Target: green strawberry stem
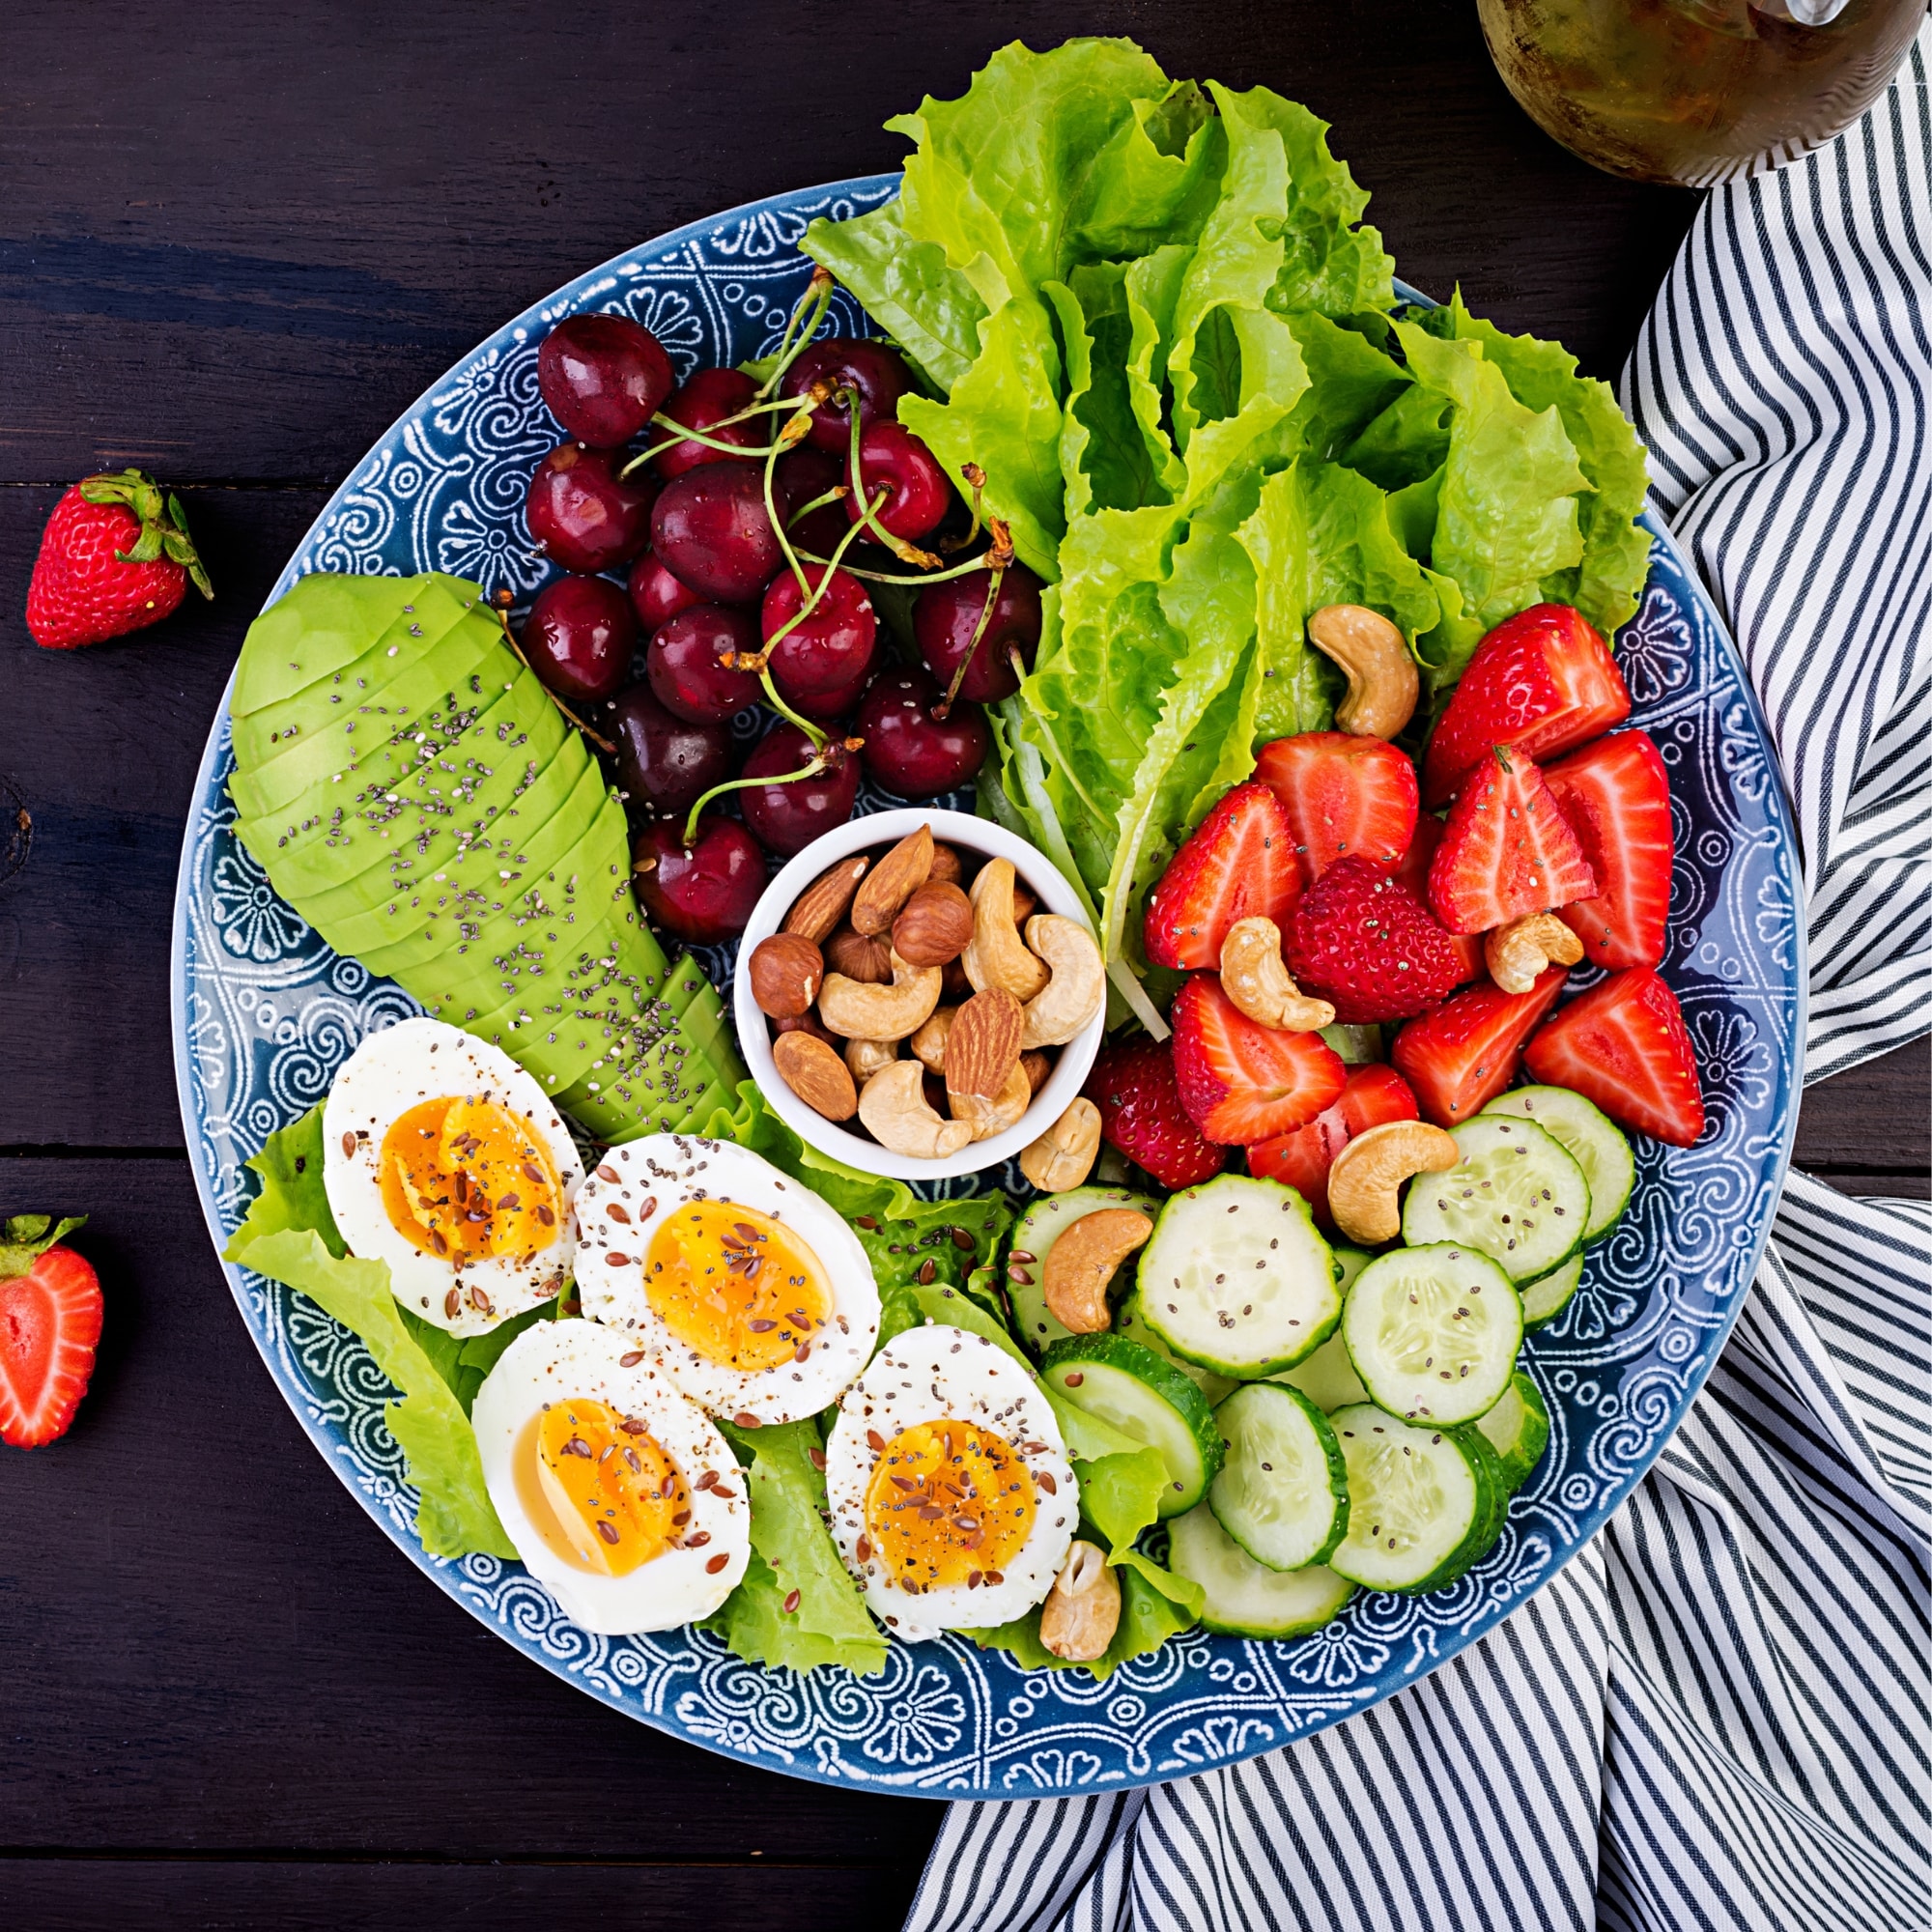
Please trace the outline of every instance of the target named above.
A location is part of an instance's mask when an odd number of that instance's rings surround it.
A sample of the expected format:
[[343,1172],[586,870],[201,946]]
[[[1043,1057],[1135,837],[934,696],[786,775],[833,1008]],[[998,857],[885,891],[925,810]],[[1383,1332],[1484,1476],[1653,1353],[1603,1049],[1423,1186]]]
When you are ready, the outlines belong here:
[[183,568],[205,598],[213,599],[212,584],[187,529],[185,512],[177,495],[166,491],[149,474],[131,468],[120,472],[100,473],[83,479],[77,486],[86,501],[99,505],[121,504],[132,510],[141,525],[141,532],[130,552],[116,552],[117,560],[131,564],[150,563],[164,557]]
[[48,1215],[14,1215],[0,1224],[0,1282],[26,1276],[41,1254],[85,1223],[87,1216],[66,1217],[56,1223]]

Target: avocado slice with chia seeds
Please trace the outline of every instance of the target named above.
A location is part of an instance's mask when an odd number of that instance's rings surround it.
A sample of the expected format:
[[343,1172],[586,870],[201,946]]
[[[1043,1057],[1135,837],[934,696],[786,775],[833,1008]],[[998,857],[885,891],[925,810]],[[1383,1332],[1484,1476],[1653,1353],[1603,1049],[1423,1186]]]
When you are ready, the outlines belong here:
[[358,662],[374,640],[390,627],[400,611],[438,585],[473,600],[481,597],[480,587],[435,572],[401,578],[318,572],[304,576],[251,624],[238,665],[228,706],[232,720],[242,720]]

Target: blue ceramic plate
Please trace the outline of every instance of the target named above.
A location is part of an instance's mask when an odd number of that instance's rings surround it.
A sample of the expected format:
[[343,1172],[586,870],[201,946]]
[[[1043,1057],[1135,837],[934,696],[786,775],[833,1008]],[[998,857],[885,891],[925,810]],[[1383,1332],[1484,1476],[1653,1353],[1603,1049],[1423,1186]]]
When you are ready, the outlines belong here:
[[[250,1336],[321,1453],[408,1558],[509,1644],[627,1715],[740,1760],[794,1776],[939,1796],[1000,1798],[1158,1781],[1253,1755],[1340,1720],[1414,1682],[1494,1626],[1580,1549],[1654,1461],[1712,1367],[1757,1264],[1790,1149],[1805,981],[1789,820],[1762,721],[1721,624],[1666,534],[1654,525],[1651,571],[1639,611],[1616,640],[1635,710],[1670,767],[1677,847],[1666,966],[1701,1060],[1711,1124],[1693,1151],[1641,1141],[1632,1211],[1591,1254],[1582,1289],[1526,1352],[1552,1417],[1550,1450],[1488,1558],[1452,1588],[1420,1598],[1362,1594],[1322,1633],[1292,1643],[1187,1634],[1096,1686],[1080,1672],[1028,1673],[961,1640],[892,1648],[883,1675],[766,1673],[691,1631],[621,1639],[586,1635],[515,1562],[426,1557],[412,1531],[414,1500],[381,1415],[387,1388],[360,1343],[297,1293],[231,1266],[228,1276]],[[498,330],[417,403],[338,490],[274,589],[312,570],[400,574],[438,568],[528,599],[548,572],[526,544],[520,514],[527,475],[557,434],[538,396],[534,350],[551,324],[579,309],[626,312],[652,327],[683,370],[769,353],[809,272],[795,245],[810,218],[862,213],[895,192],[895,175],[774,197],[673,233],[600,268]],[[243,1161],[325,1094],[334,1070],[365,1036],[414,1009],[406,993],[331,952],[279,897],[232,836],[226,707],[208,743],[185,842],[173,934],[173,1003],[180,1098],[200,1194],[217,1246],[242,1218],[252,1187]],[[834,326],[863,332],[865,322],[841,296]]]

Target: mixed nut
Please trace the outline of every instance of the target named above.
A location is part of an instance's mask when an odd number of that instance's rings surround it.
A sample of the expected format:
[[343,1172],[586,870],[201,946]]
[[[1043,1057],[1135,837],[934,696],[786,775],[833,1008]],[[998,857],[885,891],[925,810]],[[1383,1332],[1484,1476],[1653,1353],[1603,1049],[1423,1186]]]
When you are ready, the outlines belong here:
[[[944,1159],[1017,1124],[1051,1073],[1057,1053],[1095,1019],[1105,1001],[1104,966],[1096,942],[1077,921],[1036,910],[1037,901],[1007,858],[987,859],[969,879],[966,860],[923,826],[881,854],[857,854],[829,868],[792,904],[779,931],[759,942],[748,962],[751,995],[774,1027],[773,1057],[780,1075],[802,1100],[830,1122],[858,1124],[885,1148],[916,1158]],[[1099,1116],[1092,1101],[1078,1099],[1020,1155],[1028,1179],[1050,1192],[1084,1183],[1099,1150]]]

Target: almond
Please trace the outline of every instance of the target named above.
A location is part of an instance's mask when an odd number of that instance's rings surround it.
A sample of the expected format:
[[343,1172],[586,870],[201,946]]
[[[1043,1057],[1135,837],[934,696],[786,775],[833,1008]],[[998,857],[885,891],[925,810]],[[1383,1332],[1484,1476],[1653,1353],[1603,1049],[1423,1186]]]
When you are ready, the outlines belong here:
[[868,855],[859,854],[841,862],[820,876],[796,901],[785,918],[782,930],[805,938],[821,947],[843,920],[859,885],[871,864]]
[[919,966],[943,966],[963,953],[973,935],[974,911],[968,895],[955,884],[927,882],[916,890],[892,924],[892,947],[904,958]]
[[781,1077],[798,1097],[826,1119],[838,1122],[849,1119],[858,1111],[858,1097],[852,1077],[841,1056],[814,1035],[800,1030],[781,1034],[773,1044],[774,1061]]
[[825,945],[824,956],[834,972],[862,982],[883,984],[892,980],[891,947],[886,939],[864,937],[846,926],[836,931]]
[[975,995],[959,1008],[946,1036],[944,1055],[945,1077],[949,1094],[955,1103],[964,1095],[991,1105],[1003,1093],[1009,1077],[1018,1066],[1024,1017],[1019,1001],[1002,988],[990,987]]
[[850,923],[860,935],[872,936],[884,933],[918,888],[926,882],[930,872],[934,844],[929,826],[922,826],[892,848],[870,870],[859,888],[851,906]]
[[815,1002],[825,970],[818,946],[801,934],[787,932],[769,935],[753,950],[749,966],[750,990],[760,1010],[775,1019],[794,1018],[808,1011]]

